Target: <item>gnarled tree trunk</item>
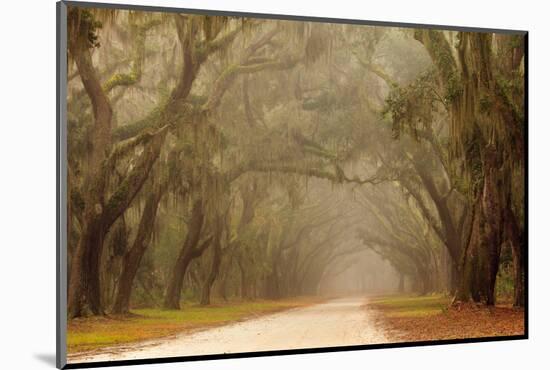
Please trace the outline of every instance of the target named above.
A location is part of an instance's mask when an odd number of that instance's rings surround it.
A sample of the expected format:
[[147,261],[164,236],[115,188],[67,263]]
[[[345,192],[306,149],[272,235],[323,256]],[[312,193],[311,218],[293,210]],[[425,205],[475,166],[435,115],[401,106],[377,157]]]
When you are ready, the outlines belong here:
[[[219,273],[221,262],[222,257],[221,244],[221,231],[219,227],[217,228],[213,243],[213,256],[211,268],[208,276],[206,280],[203,285],[201,296],[201,305],[209,305],[210,301],[211,289]],[[219,220],[217,224],[220,224]]]
[[123,258],[123,265],[121,274],[118,283],[115,301],[112,312],[118,314],[123,314],[129,312],[129,306],[132,288],[133,283],[143,256],[149,245],[160,200],[164,192],[164,185],[152,191],[147,200],[139,223],[138,230],[131,249],[126,252]]
[[198,246],[205,217],[203,211],[202,199],[196,199],[193,205],[187,235],[171,273],[165,295],[163,307],[166,309],[180,309],[180,305],[181,291],[185,274],[189,265],[193,259],[200,257],[211,241],[210,238],[204,241],[202,245]]
[[104,195],[106,184],[106,180],[103,174],[102,165],[111,145],[110,134],[111,130],[112,110],[108,99],[102,88],[98,75],[93,65],[90,50],[89,34],[95,32],[92,21],[81,16],[80,10],[74,9],[69,11],[68,22],[72,33],[68,45],[69,51],[75,62],[85,90],[91,101],[93,110],[94,120],[92,131],[92,144],[89,163],[89,173],[85,180],[84,189],[85,206],[83,214],[83,229],[71,263],[70,280],[68,287],[68,311],[69,317],[77,317],[84,314],[84,307],[86,303],[93,314],[103,314],[101,303],[101,297],[98,280],[90,280],[90,269],[100,262],[88,260],[96,255],[103,244],[106,232],[103,222],[102,215],[104,208]]
[[515,217],[509,205],[505,211],[505,217],[504,215],[506,232],[512,251],[513,268],[514,290],[514,307],[524,307],[525,303],[524,278],[524,250],[523,252],[524,245]]
[[486,250],[487,258],[487,270],[486,303],[489,305],[495,305],[495,284],[500,262],[501,236],[501,212],[502,206],[499,198],[497,178],[497,157],[496,148],[491,145],[485,149],[485,157],[483,162],[485,175],[482,199],[482,209],[484,217],[484,223],[482,233],[482,244]]

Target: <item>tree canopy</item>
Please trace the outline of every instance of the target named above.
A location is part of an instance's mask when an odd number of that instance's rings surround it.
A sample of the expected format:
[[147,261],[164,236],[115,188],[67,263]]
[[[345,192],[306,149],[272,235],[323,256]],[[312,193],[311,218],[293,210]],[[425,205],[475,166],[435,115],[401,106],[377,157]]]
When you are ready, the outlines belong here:
[[[525,189],[524,45],[522,35],[290,21],[220,16],[79,8],[71,6],[68,13],[68,186],[69,317],[123,313],[139,305],[179,309],[183,299],[196,299],[206,306],[214,296],[220,299],[314,295],[341,291],[409,289],[422,295],[436,291],[452,294],[456,300],[495,304],[499,276],[511,275],[514,305],[524,305]],[[369,287],[374,275],[391,277]]]

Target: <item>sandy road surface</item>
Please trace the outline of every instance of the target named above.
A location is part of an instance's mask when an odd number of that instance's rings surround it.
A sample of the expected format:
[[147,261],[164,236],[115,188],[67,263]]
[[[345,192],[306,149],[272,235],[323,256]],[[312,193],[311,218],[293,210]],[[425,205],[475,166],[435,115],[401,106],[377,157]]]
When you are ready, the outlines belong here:
[[174,337],[155,340],[113,348],[94,355],[78,355],[69,357],[69,363],[134,359],[243,352],[322,347],[382,343],[388,341],[381,329],[375,327],[373,314],[363,307],[366,302],[365,298],[354,297],[334,300],[303,308],[294,309],[228,325],[192,333],[181,334]]

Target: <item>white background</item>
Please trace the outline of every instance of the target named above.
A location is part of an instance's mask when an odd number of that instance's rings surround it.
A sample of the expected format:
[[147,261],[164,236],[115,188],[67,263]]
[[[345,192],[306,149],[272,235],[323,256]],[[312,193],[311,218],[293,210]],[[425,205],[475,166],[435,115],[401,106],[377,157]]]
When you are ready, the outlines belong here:
[[[0,234],[0,368],[29,369],[53,368],[55,349],[55,144],[55,2],[51,0],[21,1],[2,1],[0,59],[0,207],[1,211]],[[340,0],[335,1],[275,0],[264,1],[242,0],[221,1],[159,0],[127,0],[134,4],[228,10],[403,22],[442,24],[479,27],[523,29],[529,30],[529,98],[530,102],[529,137],[529,226],[530,231],[529,250],[529,293],[530,340],[521,341],[306,355],[141,366],[132,368],[163,369],[264,369],[309,368],[390,369],[401,367],[408,369],[457,369],[489,367],[497,369],[548,368],[549,333],[548,264],[550,257],[547,241],[546,212],[549,204],[548,177],[548,147],[550,143],[550,126],[547,115],[550,102],[548,71],[550,67],[548,13],[544,1],[491,1],[471,0],[437,1],[401,0],[364,1]]]

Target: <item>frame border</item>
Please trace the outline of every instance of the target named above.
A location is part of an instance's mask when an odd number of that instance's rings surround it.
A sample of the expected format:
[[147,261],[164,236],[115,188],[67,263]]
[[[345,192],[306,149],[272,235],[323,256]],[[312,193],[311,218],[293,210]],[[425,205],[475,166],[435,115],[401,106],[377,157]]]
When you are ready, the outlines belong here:
[[[529,310],[528,277],[529,243],[528,214],[529,186],[528,105],[529,101],[528,76],[528,41],[529,31],[520,30],[409,23],[292,15],[186,8],[73,1],[62,0],[56,3],[57,35],[56,70],[57,79],[56,88],[56,196],[57,200],[56,221],[57,234],[56,267],[56,365],[57,369],[73,369],[152,364],[199,361],[241,358],[323,353],[361,350],[477,343],[529,339],[529,329],[528,322]],[[524,335],[518,335],[460,339],[405,342],[280,350],[184,356],[92,362],[67,363],[67,248],[67,193],[66,189],[67,173],[67,139],[66,120],[67,98],[67,6],[109,9],[132,10],[156,12],[245,17],[276,20],[316,22],[339,24],[431,29],[451,31],[484,32],[513,35],[522,35],[524,39],[524,121],[525,174],[524,185],[525,189],[524,210],[525,223],[524,280],[525,303],[524,308]]]
[[57,210],[56,215],[56,241],[57,245],[56,258],[56,368],[64,368],[67,363],[67,283],[68,278],[67,273],[68,266],[67,253],[67,171],[67,132],[66,128],[67,96],[67,5],[59,1],[56,5],[57,22],[56,27],[57,46],[56,55],[56,175],[57,180],[56,191]]
[[60,1],[69,6],[76,6],[86,8],[92,8],[113,9],[171,13],[183,13],[203,15],[249,17],[261,19],[296,21],[314,22],[338,24],[344,24],[409,28],[437,29],[451,31],[486,32],[504,34],[526,34],[528,30],[522,30],[491,28],[430,24],[399,22],[336,18],[313,16],[290,15],[286,14],[259,13],[239,11],[232,11],[209,9],[185,8],[141,5],[87,2],[67,0]]

